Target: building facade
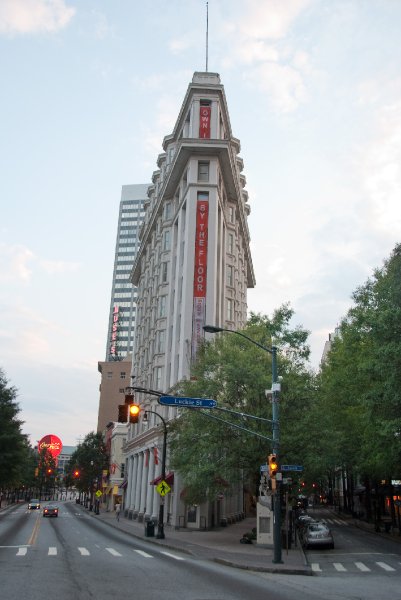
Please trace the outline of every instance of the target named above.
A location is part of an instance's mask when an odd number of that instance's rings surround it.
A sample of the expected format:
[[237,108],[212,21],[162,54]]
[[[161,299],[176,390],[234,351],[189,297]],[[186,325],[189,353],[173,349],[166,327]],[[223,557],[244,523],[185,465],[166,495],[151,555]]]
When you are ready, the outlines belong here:
[[119,213],[112,286],[108,329],[107,336],[106,361],[115,360],[120,360],[132,351],[136,314],[136,305],[137,291],[130,280],[130,275],[139,245],[139,231],[142,225],[144,216],[144,205],[146,201],[148,185],[138,184],[136,185],[123,185],[122,189]]
[[[132,366],[135,386],[166,393],[179,381],[189,376],[191,366],[204,335],[203,327],[206,323],[233,329],[242,329],[247,319],[247,288],[255,286],[247,218],[250,213],[242,160],[239,156],[240,142],[232,134],[225,92],[217,73],[195,73],[186,93],[173,133],[163,139],[163,153],[159,155],[146,202],[144,222],[140,234],[141,245],[135,260],[131,276],[132,283],[138,289],[136,327]],[[161,457],[163,450],[163,424],[177,416],[177,408],[159,406],[153,394],[143,394],[140,398],[143,409],[152,411],[146,424],[142,421],[130,427],[125,451],[127,483],[124,507],[127,515],[140,520],[156,519],[161,501],[165,502],[165,521],[173,526],[201,527],[214,525],[243,513],[243,495],[240,489],[221,494],[214,504],[202,507],[186,506],[179,473],[169,473],[167,457],[167,477],[171,490],[162,501],[154,486],[161,474]]]
[[129,353],[122,361],[98,361],[98,370],[101,375],[101,382],[99,388],[100,393],[99,402],[97,432],[103,432],[110,422],[116,422],[118,413],[118,405],[124,404],[125,396],[125,388],[130,386],[131,364],[132,357]]

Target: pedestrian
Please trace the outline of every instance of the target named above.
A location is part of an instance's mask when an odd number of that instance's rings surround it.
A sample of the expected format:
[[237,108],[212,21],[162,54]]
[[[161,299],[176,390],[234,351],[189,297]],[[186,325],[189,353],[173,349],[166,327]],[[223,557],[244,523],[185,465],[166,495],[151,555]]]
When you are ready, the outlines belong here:
[[117,502],[115,506],[116,516],[117,521],[119,521],[121,506],[118,502]]

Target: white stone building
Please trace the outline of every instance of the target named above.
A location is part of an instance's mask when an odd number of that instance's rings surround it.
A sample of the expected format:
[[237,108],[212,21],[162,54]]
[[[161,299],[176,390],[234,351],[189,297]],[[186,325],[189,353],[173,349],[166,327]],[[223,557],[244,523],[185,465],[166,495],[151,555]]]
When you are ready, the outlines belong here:
[[[245,324],[247,316],[247,289],[255,285],[249,242],[247,219],[250,212],[240,151],[240,142],[232,134],[225,93],[218,74],[196,72],[190,84],[172,134],[164,137],[163,150],[157,160],[158,170],[154,172],[145,207],[145,215],[140,237],[141,244],[132,271],[131,280],[138,290],[133,365],[134,385],[166,393],[179,381],[189,376],[191,363],[205,334],[202,328],[205,323],[240,330]],[[160,416],[150,413],[148,422],[131,426],[125,449],[127,464],[127,484],[124,504],[125,514],[138,520],[157,519],[161,499],[154,486],[161,473],[161,458],[163,447],[163,422],[176,417],[178,409],[158,405],[155,396],[143,393],[139,398],[143,408],[157,412]],[[179,474],[169,472],[167,459],[167,480],[172,490],[165,497],[165,521],[173,526],[208,527],[243,513],[243,490],[229,496],[222,491],[214,504],[198,507],[186,506]]]

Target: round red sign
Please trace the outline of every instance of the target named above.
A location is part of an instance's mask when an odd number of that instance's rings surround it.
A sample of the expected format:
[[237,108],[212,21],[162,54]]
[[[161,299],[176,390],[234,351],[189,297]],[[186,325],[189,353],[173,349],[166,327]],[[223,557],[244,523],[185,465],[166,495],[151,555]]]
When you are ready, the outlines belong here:
[[38,446],[38,450],[42,452],[45,448],[49,451],[53,458],[56,458],[61,452],[62,448],[62,444],[61,439],[54,435],[50,434],[45,436],[39,441]]

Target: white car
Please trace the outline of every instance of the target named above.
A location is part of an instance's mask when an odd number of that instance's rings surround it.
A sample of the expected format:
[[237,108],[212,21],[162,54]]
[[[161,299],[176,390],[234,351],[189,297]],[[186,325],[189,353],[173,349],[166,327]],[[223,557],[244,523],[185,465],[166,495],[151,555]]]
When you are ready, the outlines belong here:
[[40,501],[37,499],[31,499],[28,504],[28,508],[29,510],[36,509],[40,509]]

